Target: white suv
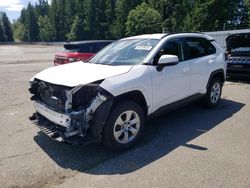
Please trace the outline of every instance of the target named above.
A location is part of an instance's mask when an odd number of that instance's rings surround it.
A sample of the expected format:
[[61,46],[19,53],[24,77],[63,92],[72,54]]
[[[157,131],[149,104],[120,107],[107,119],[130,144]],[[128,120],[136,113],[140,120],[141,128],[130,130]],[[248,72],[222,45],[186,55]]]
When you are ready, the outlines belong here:
[[82,62],[49,68],[35,75],[30,81],[31,86],[30,91],[33,95],[34,105],[37,112],[30,118],[41,127],[51,130],[49,135],[56,140],[73,143],[85,143],[89,139],[97,141],[114,150],[124,150],[133,145],[141,136],[147,119],[163,113],[176,106],[198,98],[203,97],[206,104],[210,107],[216,106],[221,97],[222,87],[225,80],[226,72],[225,54],[221,47],[209,36],[199,33],[181,33],[177,34],[156,34],[135,36],[115,41],[97,54],[88,62]]

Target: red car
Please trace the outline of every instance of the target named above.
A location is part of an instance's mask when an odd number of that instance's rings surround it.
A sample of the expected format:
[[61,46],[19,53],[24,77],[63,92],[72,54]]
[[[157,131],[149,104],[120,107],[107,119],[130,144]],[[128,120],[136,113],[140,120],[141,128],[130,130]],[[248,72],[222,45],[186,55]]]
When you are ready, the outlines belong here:
[[60,65],[74,62],[79,61],[83,61],[88,60],[93,56],[99,51],[106,46],[113,42],[114,41],[108,40],[100,40],[96,41],[85,41],[73,42],[65,43],[64,46],[64,50],[55,54],[54,66],[55,65]]

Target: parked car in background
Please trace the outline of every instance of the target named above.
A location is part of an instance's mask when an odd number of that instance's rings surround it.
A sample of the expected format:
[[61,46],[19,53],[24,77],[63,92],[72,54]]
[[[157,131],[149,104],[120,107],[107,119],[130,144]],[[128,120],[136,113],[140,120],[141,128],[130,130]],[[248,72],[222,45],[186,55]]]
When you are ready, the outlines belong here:
[[84,61],[88,60],[95,55],[95,54],[113,41],[109,40],[98,40],[94,41],[82,41],[65,43],[63,51],[56,53],[55,56],[54,65],[60,65],[74,62],[79,61]]
[[227,77],[232,78],[249,78],[250,80],[250,33],[242,33],[238,34],[235,34],[231,35],[226,38],[227,48]]

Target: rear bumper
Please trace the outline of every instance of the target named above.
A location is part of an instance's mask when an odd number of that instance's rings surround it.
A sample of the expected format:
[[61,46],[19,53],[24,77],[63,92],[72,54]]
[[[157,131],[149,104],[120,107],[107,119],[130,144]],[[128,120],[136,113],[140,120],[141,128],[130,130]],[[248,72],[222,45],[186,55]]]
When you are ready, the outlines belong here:
[[250,64],[227,64],[227,76],[230,77],[235,77],[246,78],[250,78]]

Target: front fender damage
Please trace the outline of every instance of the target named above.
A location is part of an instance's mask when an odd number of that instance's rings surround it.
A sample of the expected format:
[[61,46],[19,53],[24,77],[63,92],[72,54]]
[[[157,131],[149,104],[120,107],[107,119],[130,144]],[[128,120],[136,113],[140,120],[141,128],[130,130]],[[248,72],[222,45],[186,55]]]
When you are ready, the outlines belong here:
[[[67,98],[65,102],[65,111],[63,115],[68,117],[69,123],[65,126],[61,126],[54,122],[50,118],[49,123],[47,118],[42,116],[38,113],[36,113],[35,117],[36,118],[32,117],[34,123],[38,125],[44,129],[46,127],[47,130],[49,126],[50,137],[56,140],[74,144],[82,143],[78,140],[84,140],[91,135],[87,135],[87,132],[92,132],[93,129],[97,129],[97,124],[98,126],[97,119],[98,119],[100,127],[98,128],[102,130],[103,125],[102,125],[107,112],[109,111],[109,107],[105,104],[110,104],[113,100],[113,96],[105,90],[95,84],[94,85],[88,84],[87,88],[88,87],[94,87],[99,91],[94,94],[88,105],[79,107],[74,109],[73,98],[75,94],[84,87],[87,85],[82,86],[78,86],[70,90],[66,91]],[[98,112],[98,116],[95,116],[96,112]],[[96,133],[93,138],[97,138]],[[50,131],[52,127],[54,131]],[[46,124],[41,122],[46,121]],[[32,93],[36,95],[35,91]],[[95,132],[101,134],[99,131]],[[102,115],[99,115],[101,111]],[[93,120],[94,117],[97,120]],[[93,126],[92,122],[95,122]],[[97,110],[100,108],[102,110]]]

